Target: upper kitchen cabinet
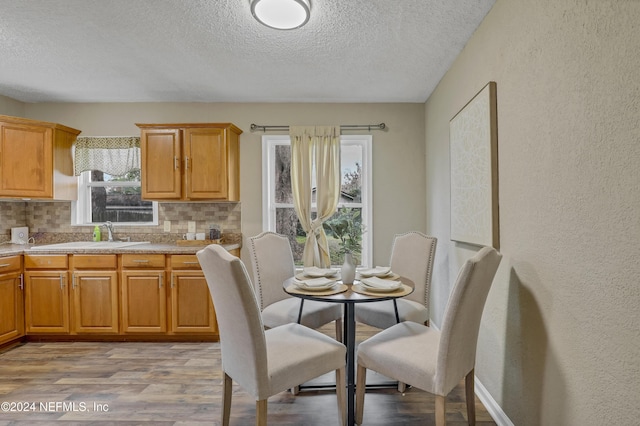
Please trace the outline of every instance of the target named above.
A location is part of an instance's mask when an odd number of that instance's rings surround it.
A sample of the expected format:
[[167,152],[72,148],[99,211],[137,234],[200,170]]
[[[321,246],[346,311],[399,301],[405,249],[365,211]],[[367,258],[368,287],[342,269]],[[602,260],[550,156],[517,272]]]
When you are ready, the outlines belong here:
[[150,200],[215,201],[240,201],[239,180],[239,135],[243,132],[232,123],[192,123],[188,124],[136,124],[141,130],[141,174],[142,198]]
[[25,198],[59,200],[77,200],[77,180],[73,172],[72,146],[81,131],[58,124],[0,115],[0,198]]

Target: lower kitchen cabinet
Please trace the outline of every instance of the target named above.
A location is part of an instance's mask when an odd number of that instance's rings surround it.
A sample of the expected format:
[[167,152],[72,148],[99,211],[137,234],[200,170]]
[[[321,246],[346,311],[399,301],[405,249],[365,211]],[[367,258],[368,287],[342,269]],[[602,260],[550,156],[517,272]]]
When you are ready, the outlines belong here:
[[136,335],[145,340],[190,339],[215,340],[218,336],[217,320],[207,283],[195,254],[124,253],[118,254],[28,254],[13,257],[11,261],[3,262],[0,257],[0,345],[27,335],[68,335],[67,340],[75,335],[94,338],[119,339],[129,339]]
[[24,255],[25,279],[25,323],[26,333],[68,334],[70,330],[69,311],[69,285],[68,260],[66,255]]
[[25,276],[25,320],[27,333],[41,333],[68,334],[70,330],[69,314],[68,271],[26,271]]
[[9,257],[0,258],[0,345],[15,339],[19,338],[24,335],[24,312],[23,289],[21,256],[11,256]]
[[171,287],[170,298],[171,332],[176,334],[185,333],[218,333],[215,313],[206,280],[195,255],[172,255],[171,260]]
[[73,271],[71,289],[71,332],[75,334],[115,334],[119,333],[118,285],[117,258],[116,254],[92,255],[81,254],[70,256]]
[[115,334],[119,333],[118,308],[118,275],[116,271],[76,271],[72,276],[72,332],[80,334],[89,333],[102,333]]
[[167,329],[166,298],[165,273],[164,275],[165,255],[144,254],[136,255],[124,254],[122,258],[123,268],[134,268],[138,270],[123,270],[121,274],[121,309],[122,331],[126,333],[166,333]]

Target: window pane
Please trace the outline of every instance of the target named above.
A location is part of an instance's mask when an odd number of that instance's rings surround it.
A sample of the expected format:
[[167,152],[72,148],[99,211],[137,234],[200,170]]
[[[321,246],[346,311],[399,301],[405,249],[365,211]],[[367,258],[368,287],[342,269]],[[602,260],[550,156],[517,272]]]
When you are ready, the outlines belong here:
[[362,188],[361,181],[363,158],[363,147],[360,145],[342,144],[341,148],[342,198],[349,198],[344,202],[362,203]]
[[[362,242],[363,232],[357,230],[362,228],[362,208],[339,208],[337,212],[323,224],[327,237],[332,265],[341,265],[344,261],[344,254],[342,248],[341,242],[345,241],[353,254],[354,259],[358,265],[361,264],[362,254]],[[349,222],[353,224],[351,228],[357,231],[352,234],[346,233],[345,222]]]
[[275,148],[275,203],[292,204],[293,200],[291,186],[291,151],[289,145],[277,145]]
[[91,171],[91,182],[123,182],[121,181],[130,182],[140,182],[140,170],[133,170],[124,175],[120,176],[115,176],[104,173],[100,171]]
[[[139,185],[135,185],[135,176],[136,172],[132,172],[125,177],[133,178],[132,186],[110,186],[88,187],[91,203],[91,215],[90,222],[103,222],[108,221],[115,222],[153,222],[153,203],[150,201],[143,201],[141,198],[141,189]],[[91,182],[115,182],[130,181],[122,177],[116,177],[97,171],[91,171]]]
[[302,256],[306,239],[306,234],[304,232],[293,207],[288,207],[286,208],[276,208],[276,228],[275,232],[288,237],[291,245],[294,261],[298,265],[302,265]]

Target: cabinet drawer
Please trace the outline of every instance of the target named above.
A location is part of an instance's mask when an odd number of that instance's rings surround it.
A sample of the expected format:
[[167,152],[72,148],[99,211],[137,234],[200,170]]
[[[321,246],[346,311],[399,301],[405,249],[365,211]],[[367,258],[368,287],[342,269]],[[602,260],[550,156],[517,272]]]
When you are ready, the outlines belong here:
[[67,255],[25,255],[25,269],[68,269],[68,260]]
[[165,254],[123,254],[122,257],[122,267],[131,269],[132,268],[164,268],[165,264]]
[[201,269],[199,262],[196,255],[172,255],[170,260],[172,269]]
[[74,269],[117,269],[117,257],[114,253],[114,255],[73,255],[73,265]]
[[9,256],[0,258],[0,273],[3,273],[21,269],[21,256]]

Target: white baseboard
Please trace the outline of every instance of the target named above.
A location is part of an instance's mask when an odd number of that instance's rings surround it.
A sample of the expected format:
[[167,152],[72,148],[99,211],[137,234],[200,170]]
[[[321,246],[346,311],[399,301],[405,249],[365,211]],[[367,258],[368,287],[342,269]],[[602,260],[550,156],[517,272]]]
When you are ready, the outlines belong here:
[[478,379],[476,375],[474,379],[476,397],[482,402],[486,409],[498,426],[514,426],[513,422],[508,417],[487,390]]

